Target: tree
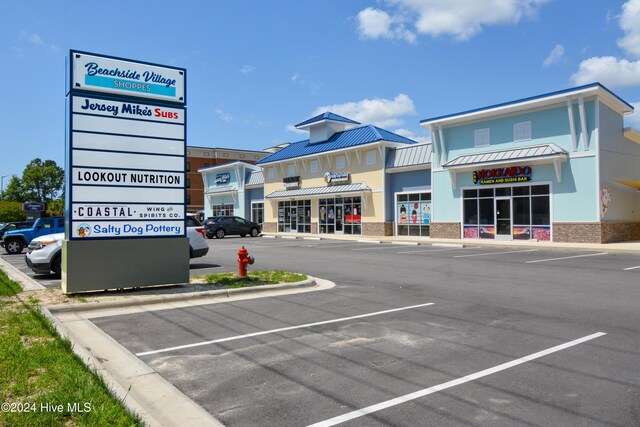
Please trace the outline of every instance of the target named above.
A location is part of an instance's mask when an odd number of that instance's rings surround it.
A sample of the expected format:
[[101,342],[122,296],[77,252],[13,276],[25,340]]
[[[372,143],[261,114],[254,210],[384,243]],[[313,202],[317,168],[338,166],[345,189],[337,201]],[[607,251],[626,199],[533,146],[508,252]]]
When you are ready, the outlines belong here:
[[64,172],[62,168],[57,165],[55,161],[51,160],[46,160],[43,162],[40,158],[36,158],[29,163],[24,169],[21,181],[22,195],[26,200],[22,201],[37,201],[46,203],[57,198],[63,189],[64,181]]
[[21,181],[18,177],[14,175],[10,180],[3,192],[2,201],[21,202],[25,201],[24,192]]
[[22,204],[18,202],[0,202],[0,223],[4,222],[23,221],[25,220],[26,216],[22,209]]

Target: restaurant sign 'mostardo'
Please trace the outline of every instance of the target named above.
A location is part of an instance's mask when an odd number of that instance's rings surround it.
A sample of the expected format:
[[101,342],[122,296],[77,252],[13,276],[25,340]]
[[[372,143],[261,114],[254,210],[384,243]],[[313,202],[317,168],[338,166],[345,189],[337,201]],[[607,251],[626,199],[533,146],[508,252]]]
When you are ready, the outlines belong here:
[[529,166],[515,166],[511,167],[478,170],[473,172],[473,183],[483,185],[502,184],[526,182],[531,180],[532,168]]

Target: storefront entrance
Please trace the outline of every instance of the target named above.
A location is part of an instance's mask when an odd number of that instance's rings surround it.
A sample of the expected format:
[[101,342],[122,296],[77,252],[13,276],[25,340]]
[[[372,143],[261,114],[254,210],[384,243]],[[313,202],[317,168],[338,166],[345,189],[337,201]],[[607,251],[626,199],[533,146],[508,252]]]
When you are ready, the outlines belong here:
[[503,240],[512,240],[511,200],[510,196],[505,198],[496,198],[495,201],[496,229],[496,239]]
[[319,232],[322,234],[361,234],[361,197],[337,197],[339,198],[319,199]]
[[287,201],[278,203],[278,232],[301,233],[311,233],[311,200],[300,200],[298,201]]

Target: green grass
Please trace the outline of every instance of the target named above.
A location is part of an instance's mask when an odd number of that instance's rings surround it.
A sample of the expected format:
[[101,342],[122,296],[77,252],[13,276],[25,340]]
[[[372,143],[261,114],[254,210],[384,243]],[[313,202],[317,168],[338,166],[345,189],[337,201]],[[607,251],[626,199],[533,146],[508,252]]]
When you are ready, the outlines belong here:
[[120,402],[112,396],[101,378],[87,368],[73,352],[69,341],[61,338],[51,323],[39,310],[34,299],[23,301],[14,296],[20,289],[19,284],[10,281],[4,272],[0,269],[0,293],[4,296],[0,301],[0,403],[11,404],[16,412],[9,412],[4,405],[0,413],[0,425],[15,426],[119,426],[142,425],[139,419],[130,415]]
[[305,280],[309,277],[307,275],[280,271],[257,270],[248,272],[248,278],[241,278],[235,273],[217,273],[204,276],[206,283],[226,288],[238,288],[277,284],[282,283],[291,283]]

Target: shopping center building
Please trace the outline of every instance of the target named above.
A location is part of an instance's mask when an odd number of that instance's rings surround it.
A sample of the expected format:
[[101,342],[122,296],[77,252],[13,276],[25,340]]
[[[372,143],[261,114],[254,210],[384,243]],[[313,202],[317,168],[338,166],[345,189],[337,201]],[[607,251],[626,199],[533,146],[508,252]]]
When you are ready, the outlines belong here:
[[201,169],[205,185],[205,215],[228,214],[241,216],[262,223],[264,232],[280,234],[296,233],[326,235],[403,236],[463,239],[526,240],[600,243],[640,239],[640,132],[624,127],[622,118],[634,108],[602,85],[596,83],[583,86],[421,121],[421,125],[431,131],[431,143],[420,143],[372,125],[363,125],[348,118],[328,112],[299,123],[296,128],[310,132],[307,139],[279,147],[254,165],[241,162]]
[[640,133],[631,129],[624,129],[622,116],[633,112],[633,107],[603,86],[596,83],[588,85],[497,105],[423,120],[420,124],[431,131],[434,151],[432,166],[433,193],[434,197],[431,230],[431,237],[465,239],[534,239],[542,241],[601,243],[640,239]]

